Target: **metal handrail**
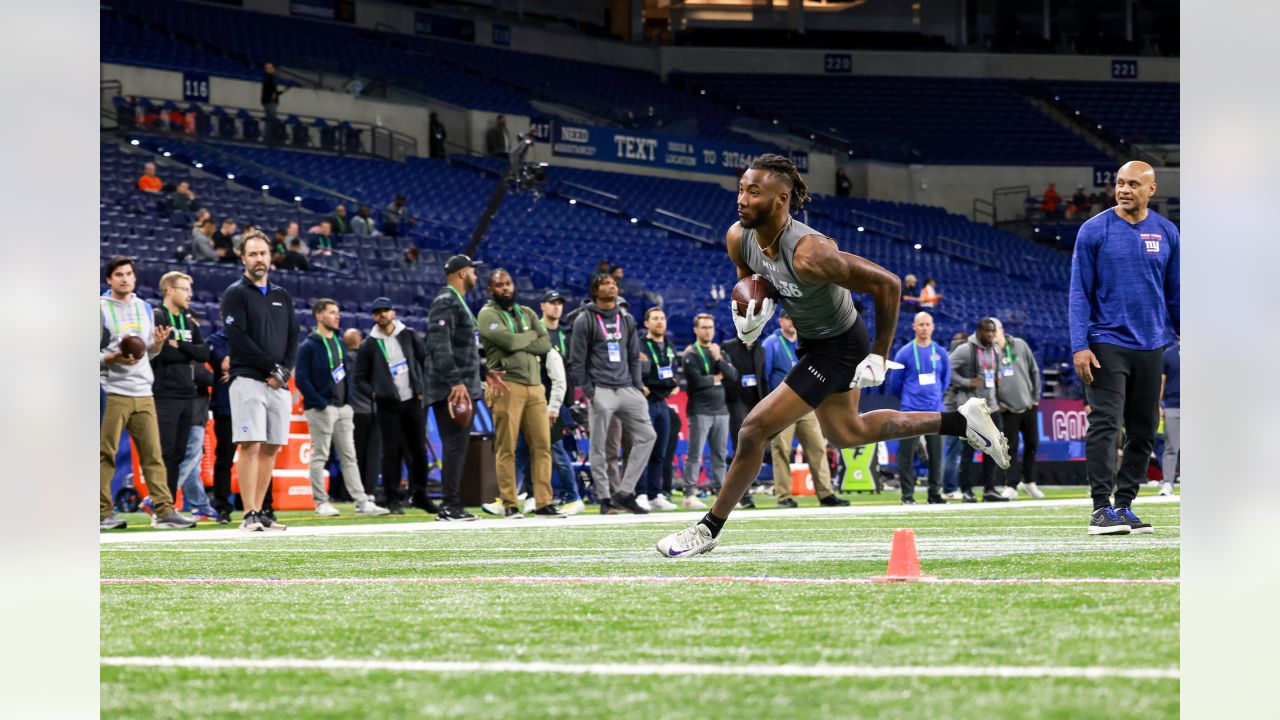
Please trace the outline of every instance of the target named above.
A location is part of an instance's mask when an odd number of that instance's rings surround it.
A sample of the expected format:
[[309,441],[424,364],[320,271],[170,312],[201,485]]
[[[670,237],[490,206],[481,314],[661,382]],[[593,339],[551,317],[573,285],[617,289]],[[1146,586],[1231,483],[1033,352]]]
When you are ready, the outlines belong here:
[[714,228],[709,224],[668,211],[660,207],[655,207],[653,211],[657,214],[663,215],[700,227],[709,231],[714,231]]

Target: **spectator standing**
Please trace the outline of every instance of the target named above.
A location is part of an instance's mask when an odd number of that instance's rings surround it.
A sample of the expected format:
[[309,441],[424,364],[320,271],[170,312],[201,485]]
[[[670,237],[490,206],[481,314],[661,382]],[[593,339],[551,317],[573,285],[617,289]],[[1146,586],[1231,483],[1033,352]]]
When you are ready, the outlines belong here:
[[[231,409],[229,394],[231,378],[230,373],[229,341],[224,326],[210,336],[208,343],[210,347],[210,363],[214,377],[209,408],[214,418],[215,448],[215,459],[213,471],[214,487],[213,505],[217,513],[217,522],[224,525],[230,523],[233,506],[231,499],[231,476],[235,451],[233,439]],[[263,512],[270,516],[272,512],[272,495],[269,487],[264,497]]]
[[269,282],[270,245],[264,234],[251,230],[242,242],[242,259],[246,275],[226,289],[222,299],[222,313],[229,343],[229,373],[232,379],[229,392],[232,413],[232,440],[240,447],[237,471],[244,511],[241,531],[285,530],[284,526],[265,513],[263,505],[270,483],[277,453],[288,441],[292,402],[287,384],[296,359],[299,332],[291,295],[283,288]]
[[590,450],[591,474],[602,514],[611,514],[621,509],[640,514],[649,512],[637,503],[634,492],[646,463],[638,461],[628,463],[617,488],[610,487],[605,439],[614,416],[620,416],[624,431],[629,433],[633,442],[630,450],[636,458],[648,459],[656,437],[648,416],[639,361],[639,339],[634,329],[634,318],[619,307],[617,282],[608,274],[595,274],[589,287],[593,302],[577,315],[573,324],[570,348],[570,374],[576,387],[581,387],[589,400]]
[[1056,190],[1054,183],[1049,183],[1042,197],[1041,209],[1047,218],[1057,218],[1060,214],[1059,210],[1062,202],[1062,197]]
[[[943,493],[945,499],[952,500],[963,500],[963,495],[959,488],[959,471],[962,453],[963,440],[954,436],[946,436],[944,440]],[[968,342],[968,335],[962,331],[957,331],[951,338],[948,350],[948,355]],[[944,399],[946,391],[950,388],[944,388]]]
[[1161,394],[1163,401],[1161,408],[1161,416],[1164,420],[1165,442],[1162,460],[1162,471],[1163,477],[1159,495],[1168,496],[1173,494],[1174,484],[1179,472],[1180,454],[1180,341],[1164,350]]
[[852,183],[843,167],[838,167],[836,171],[835,186],[835,192],[837,196],[846,197],[850,195],[852,188]]
[[479,354],[479,336],[475,319],[464,298],[478,283],[475,267],[484,264],[460,254],[449,258],[445,263],[446,285],[433,300],[429,313],[426,342],[429,372],[427,380],[427,404],[431,406],[442,443],[442,477],[444,508],[440,514],[441,521],[474,520],[475,516],[463,510],[461,498],[461,479],[470,440],[470,428],[460,426],[453,421],[455,406],[475,404],[483,395],[481,384],[486,379],[492,397],[500,396],[506,390],[501,370],[486,371]]
[[506,158],[511,148],[510,134],[507,128],[505,115],[499,114],[486,132],[485,141],[486,155]]
[[[1003,431],[1009,443],[1010,468],[1005,471],[1004,496],[1014,500],[1020,491],[1040,500],[1045,497],[1035,481],[1035,465],[1039,439],[1038,407],[1042,393],[1042,380],[1037,360],[1025,340],[1005,333],[1002,324],[996,319],[997,332],[994,340],[1000,364],[997,398],[1002,416]],[[1022,463],[1018,465],[1019,435],[1022,442]]]
[[[377,481],[380,473],[381,441],[374,410],[373,399],[359,383],[350,379],[347,388],[349,394],[348,403],[353,411],[353,434],[358,464],[364,484],[364,492],[375,504]],[[351,327],[343,334],[344,350],[344,363],[353,377],[357,366],[357,355],[363,339],[360,330]]]
[[266,120],[267,142],[273,145],[279,138],[282,128],[278,120],[278,107],[281,95],[288,90],[279,86],[276,81],[276,67],[271,63],[265,63],[263,69],[263,75],[261,83],[260,98]]
[[[1086,461],[1094,507],[1089,528],[1091,534],[1153,533],[1152,525],[1141,521],[1130,509],[1147,469],[1154,443],[1160,395],[1159,384],[1164,349],[1176,341],[1180,325],[1179,231],[1172,223],[1147,207],[1157,188],[1154,169],[1146,163],[1131,160],[1118,170],[1115,183],[1116,207],[1083,223],[1073,252],[1069,307],[1069,329],[1075,369],[1085,384],[1086,402],[1092,407],[1086,438]],[[1126,428],[1123,458],[1117,474],[1115,449],[1121,424]],[[1114,505],[1110,492],[1115,485]]]
[[405,195],[401,194],[385,207],[383,215],[383,233],[394,237],[403,234],[409,226],[415,224],[410,217]]
[[[774,495],[780,508],[796,508],[798,504],[791,495],[791,458],[793,441],[798,439],[809,467],[820,505],[833,507],[848,506],[849,502],[835,494],[831,481],[830,468],[826,460],[826,441],[815,413],[809,413],[771,439],[769,444],[772,455]],[[765,356],[764,375],[768,385],[763,391],[766,395],[782,383],[797,362],[798,335],[793,321],[784,308],[778,308],[778,328],[761,343]]]
[[586,509],[579,493],[570,455],[565,446],[566,425],[572,425],[572,418],[564,402],[570,391],[567,367],[568,342],[560,322],[565,302],[564,298],[555,290],[548,290],[541,298],[542,324],[547,333],[552,349],[546,356],[546,361],[543,365],[543,384],[547,392],[548,414],[550,421],[550,434],[552,470],[552,486],[560,491],[561,512],[567,515],[577,514]]
[[[750,348],[735,336],[722,346],[722,350],[739,374],[738,382],[725,385],[726,402],[729,412],[729,438],[737,452],[737,437],[746,416],[763,398],[766,392],[764,379],[765,357],[763,343],[754,343]],[[742,507],[755,508],[749,489],[738,504]]]
[[655,441],[649,456],[642,479],[636,490],[637,500],[644,495],[651,509],[668,510],[677,509],[663,491],[663,463],[672,461],[667,456],[668,439],[672,429],[666,399],[680,391],[676,377],[677,357],[675,350],[665,340],[667,321],[663,308],[655,306],[647,310],[644,317],[646,336],[641,348],[641,366],[650,422],[655,432]]
[[920,311],[920,297],[915,294],[919,291],[917,275],[911,274],[907,274],[904,279],[901,294],[901,311],[903,315],[909,315],[914,318],[916,313]]
[[437,112],[431,112],[429,116],[429,156],[433,158],[444,158],[446,154],[445,148],[447,136],[445,127],[438,117]]
[[684,351],[682,361],[689,394],[686,412],[689,425],[688,450],[684,467],[684,508],[705,509],[705,504],[698,500],[696,488],[700,473],[704,445],[709,447],[711,466],[711,480],[714,491],[718,493],[724,481],[729,433],[729,414],[725,399],[725,385],[739,383],[739,373],[715,342],[715,322],[712,315],[701,313],[694,317],[695,342]]
[[[950,361],[952,370],[950,383],[945,399],[945,406],[948,411],[957,409],[971,398],[978,397],[986,401],[991,417],[997,428],[1001,428],[1002,421],[997,399],[999,382],[998,369],[999,363],[994,342],[996,324],[993,318],[987,317],[980,321],[974,334],[970,335],[964,344],[952,351]],[[984,453],[982,465],[984,490],[982,502],[1001,502],[1010,499],[994,490],[998,467],[990,453]],[[974,449],[967,444],[961,451],[959,482],[963,500],[967,503],[978,502],[972,491],[972,466]]]
[[[379,297],[372,303],[372,315],[375,325],[359,350],[356,365],[356,380],[361,392],[373,398],[382,444],[381,474],[386,507],[391,514],[404,515],[401,485],[401,465],[408,465],[410,498],[413,506],[444,519],[442,511],[427,495],[426,421],[424,403],[426,387],[427,350],[421,338],[397,318],[395,307],[389,298]],[[445,499],[447,505],[449,496],[446,484]],[[444,436],[446,429],[441,425],[440,431]]]
[[176,271],[167,273],[160,279],[159,286],[163,296],[162,306],[155,310],[154,323],[157,328],[166,330],[168,337],[158,354],[150,360],[155,379],[153,388],[162,455],[164,459],[170,496],[176,499],[178,484],[181,479],[180,466],[186,451],[192,424],[192,404],[197,395],[194,364],[207,362],[210,348],[203,340],[198,323],[188,309],[192,293],[192,278],[188,275]]
[[210,390],[214,378],[207,363],[194,363],[196,395],[192,402],[192,424],[184,457],[179,467],[180,480],[179,485],[184,497],[184,509],[191,513],[193,518],[198,520],[217,521],[218,513],[211,505],[205,490],[201,471],[203,462],[207,420],[209,415]]
[[355,503],[357,515],[379,516],[388,514],[388,509],[378,506],[365,491],[354,443],[354,412],[349,402],[353,383],[347,372],[346,356],[337,335],[341,321],[340,307],[332,299],[322,298],[314,303],[312,310],[317,329],[300,344],[294,381],[302,397],[312,443],[309,474],[317,516],[340,516],[324,488],[323,475],[329,460],[331,447],[337,449],[345,488]]
[[120,350],[121,339],[133,335],[149,341],[146,356],[153,358],[161,352],[169,338],[169,329],[155,327],[152,308],[133,293],[136,280],[133,260],[123,257],[115,257],[105,265],[103,275],[110,289],[100,297],[100,312],[102,324],[109,334],[108,342],[100,352],[100,384],[106,395],[100,430],[100,530],[126,528],[126,522],[115,514],[111,486],[115,473],[115,462],[122,431],[127,429],[140,464],[152,504],[152,526],[159,528],[185,528],[194,526],[196,522],[175,512],[162,456],[155,401],[153,395],[154,372],[148,358],[132,358]]
[[546,391],[541,381],[542,360],[552,348],[546,332],[532,310],[516,302],[514,282],[506,270],[498,268],[490,272],[488,287],[490,298],[477,317],[484,362],[488,371],[502,372],[507,391],[490,399],[495,428],[495,445],[499,490],[505,518],[523,518],[518,500],[515,462],[518,437],[523,434],[529,452],[530,484],[536,501],[534,515],[563,517],[555,505],[551,485],[550,423]]
[[139,178],[137,182],[137,187],[140,191],[152,193],[158,193],[162,191],[164,184],[162,180],[158,177],[155,163],[147,162],[144,166],[144,173]]
[[[920,311],[913,319],[914,340],[899,349],[893,360],[904,367],[890,371],[888,378],[888,393],[900,396],[900,411],[940,412],[944,410],[944,393],[950,382],[950,357],[932,341],[934,326],[932,315]],[[914,505],[915,472],[914,459],[923,444],[928,457],[928,479],[927,488],[929,504],[946,504],[942,491],[943,444],[941,435],[934,434],[913,438],[899,440],[897,456],[897,472],[903,505]]]
[[925,287],[922,289],[920,297],[920,308],[926,311],[937,309],[940,300],[945,296],[937,291],[937,280],[931,277],[926,279]]

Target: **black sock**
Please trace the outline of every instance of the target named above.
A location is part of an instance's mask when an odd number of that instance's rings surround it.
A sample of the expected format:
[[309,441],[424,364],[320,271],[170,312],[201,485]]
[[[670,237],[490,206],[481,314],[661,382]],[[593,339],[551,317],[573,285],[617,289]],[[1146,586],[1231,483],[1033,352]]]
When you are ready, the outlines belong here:
[[722,519],[717,517],[710,511],[699,521],[706,526],[710,529],[713,539],[719,536],[727,519]]
[[939,434],[946,436],[955,436],[962,437],[966,435],[967,429],[967,422],[963,416],[957,411],[949,411],[941,413],[941,418]]

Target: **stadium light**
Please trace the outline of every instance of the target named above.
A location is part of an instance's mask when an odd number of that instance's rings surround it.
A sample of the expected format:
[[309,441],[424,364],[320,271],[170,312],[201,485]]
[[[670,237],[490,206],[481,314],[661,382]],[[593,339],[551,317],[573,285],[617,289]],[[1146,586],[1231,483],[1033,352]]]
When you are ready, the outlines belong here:
[[260,187],[263,191],[267,191],[270,189],[270,185],[264,184]]
[[167,157],[166,158],[171,156],[171,154],[169,151],[165,151],[164,153],[163,151],[163,157]]
[[913,246],[915,250],[920,250],[922,249],[922,245],[918,243],[917,243]]
[[630,218],[630,223],[634,224],[638,223],[638,218],[634,217]]
[[1082,113],[1078,110],[1077,110],[1073,113],[1077,116],[1078,116]]
[[203,168],[203,163],[199,162],[195,162],[194,165],[195,168],[199,169]]
[[[301,202],[303,197],[295,195],[294,197],[294,201],[297,202]],[[264,188],[265,190],[265,185]]]
[[1037,233],[1037,235],[1040,231],[1041,230],[1037,227],[1038,228],[1034,228],[1034,233]]
[[577,200],[572,198],[568,201],[570,205],[575,205],[577,204]]
[[138,146],[141,142],[137,139],[131,139],[130,144],[134,146]]
[[537,167],[549,167],[549,163],[545,162],[539,162]]
[[772,120],[772,124],[774,125],[778,125],[779,124],[779,120],[775,118],[775,119]]
[[226,177],[227,177],[228,180],[234,180],[236,176],[232,173],[227,173]]
[[864,232],[865,230],[864,226],[858,226],[857,229],[858,232]]
[[1097,128],[1099,130],[1103,129],[1103,127],[1100,123],[1099,125],[1098,123]]
[[700,91],[700,95],[706,95],[706,91],[705,89],[701,89]]

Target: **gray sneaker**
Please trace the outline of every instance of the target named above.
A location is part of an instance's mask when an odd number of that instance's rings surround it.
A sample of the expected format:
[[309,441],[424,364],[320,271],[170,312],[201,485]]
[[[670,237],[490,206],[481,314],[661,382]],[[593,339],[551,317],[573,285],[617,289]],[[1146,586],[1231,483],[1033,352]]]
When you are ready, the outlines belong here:
[[194,527],[197,521],[186,517],[171,509],[168,513],[163,516],[153,516],[151,520],[151,524],[153,528],[162,529],[182,529]]
[[100,530],[122,529],[127,527],[127,522],[113,512],[107,517],[100,519]]

